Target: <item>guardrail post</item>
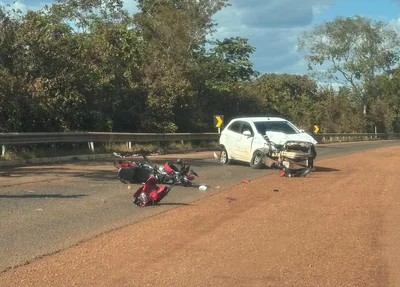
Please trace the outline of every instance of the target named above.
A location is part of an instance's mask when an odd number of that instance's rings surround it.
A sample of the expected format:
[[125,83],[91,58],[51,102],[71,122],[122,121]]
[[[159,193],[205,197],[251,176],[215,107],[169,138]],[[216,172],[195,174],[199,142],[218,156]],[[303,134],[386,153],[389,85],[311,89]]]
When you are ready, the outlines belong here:
[[94,143],[93,142],[89,142],[88,144],[89,148],[93,153],[94,151]]
[[132,143],[131,142],[127,142],[127,146],[130,150],[131,149]]
[[5,155],[6,149],[5,145],[2,145],[2,151],[1,156],[4,157]]

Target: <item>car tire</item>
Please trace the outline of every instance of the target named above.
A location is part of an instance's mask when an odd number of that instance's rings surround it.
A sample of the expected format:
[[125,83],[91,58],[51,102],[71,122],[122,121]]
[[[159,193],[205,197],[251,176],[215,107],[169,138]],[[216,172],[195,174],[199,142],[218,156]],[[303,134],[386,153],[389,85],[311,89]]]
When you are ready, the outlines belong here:
[[231,161],[233,160],[229,159],[228,153],[226,149],[227,148],[222,148],[219,159],[220,159],[220,162],[225,165],[230,164],[233,162]]
[[250,163],[250,167],[254,169],[261,169],[264,165],[263,159],[263,155],[262,152],[258,151],[254,152],[254,153]]

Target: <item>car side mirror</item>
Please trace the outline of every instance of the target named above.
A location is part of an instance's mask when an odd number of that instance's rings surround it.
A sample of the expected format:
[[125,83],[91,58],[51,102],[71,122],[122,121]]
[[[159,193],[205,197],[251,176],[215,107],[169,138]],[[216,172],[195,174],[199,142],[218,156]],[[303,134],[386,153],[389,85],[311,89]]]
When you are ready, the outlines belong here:
[[245,130],[245,132],[244,130],[242,134],[246,136],[252,136],[251,132],[249,130]]

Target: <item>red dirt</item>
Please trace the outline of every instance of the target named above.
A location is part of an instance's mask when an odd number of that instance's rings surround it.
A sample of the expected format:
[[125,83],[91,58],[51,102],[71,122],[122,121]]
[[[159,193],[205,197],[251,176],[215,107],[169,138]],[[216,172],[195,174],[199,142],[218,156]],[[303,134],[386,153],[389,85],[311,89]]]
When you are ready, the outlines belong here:
[[45,257],[29,264],[0,274],[1,286],[328,286],[400,286],[400,280],[400,208],[399,177],[400,147],[396,146],[318,162],[317,171],[304,178],[280,178],[277,173],[229,189],[187,206],[175,209],[122,229],[114,231],[54,255]]

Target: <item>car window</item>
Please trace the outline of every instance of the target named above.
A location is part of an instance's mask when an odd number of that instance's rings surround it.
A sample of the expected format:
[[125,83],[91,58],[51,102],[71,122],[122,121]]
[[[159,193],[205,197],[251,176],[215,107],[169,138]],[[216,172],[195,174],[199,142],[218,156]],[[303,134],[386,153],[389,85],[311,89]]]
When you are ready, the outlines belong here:
[[244,131],[250,131],[252,136],[254,136],[254,134],[253,130],[251,126],[248,122],[243,122],[241,129],[241,131],[242,135]]
[[256,122],[254,123],[258,132],[264,136],[266,131],[270,131],[281,132],[287,134],[297,134],[300,132],[296,130],[296,128],[292,126],[289,122],[285,121],[267,121],[263,122]]
[[232,123],[228,128],[230,130],[237,133],[240,133],[240,129],[241,123],[240,121],[236,121]]

